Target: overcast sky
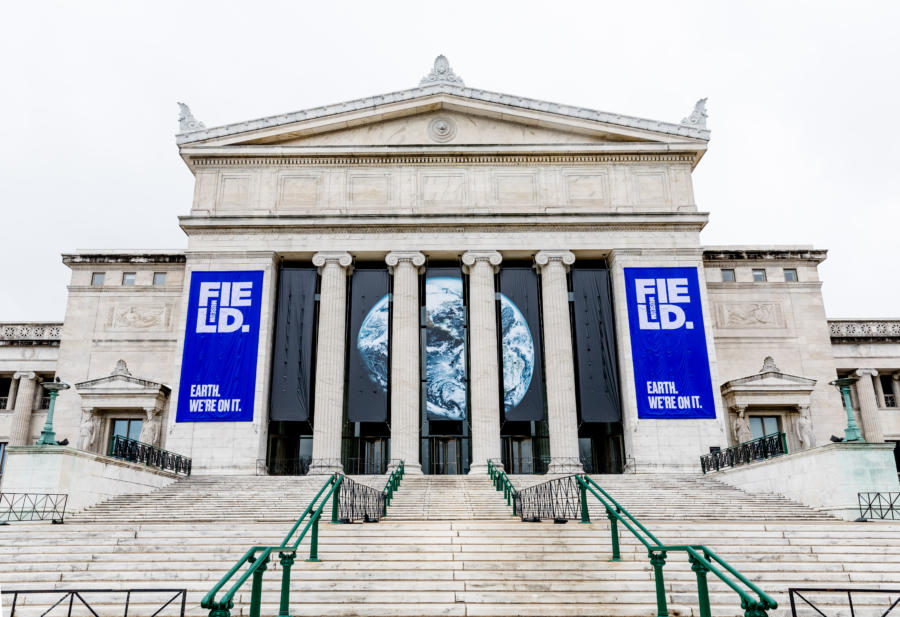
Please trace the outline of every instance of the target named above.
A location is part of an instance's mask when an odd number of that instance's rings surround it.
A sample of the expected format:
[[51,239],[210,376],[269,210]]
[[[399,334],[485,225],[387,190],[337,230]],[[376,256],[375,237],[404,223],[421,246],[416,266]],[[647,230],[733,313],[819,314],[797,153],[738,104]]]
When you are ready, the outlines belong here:
[[189,103],[196,117],[211,127],[415,86],[441,52],[469,86],[659,120],[681,121],[699,97],[709,97],[710,148],[693,175],[697,204],[712,217],[701,238],[705,244],[810,244],[830,251],[821,271],[829,317],[900,317],[900,281],[896,248],[900,233],[900,2],[523,2],[199,2],[15,2],[4,7],[0,51],[3,81],[0,99],[0,321],[63,320],[69,272],[59,255],[77,248],[182,248],[187,244],[175,217],[189,212],[193,178],[176,152],[177,100]]

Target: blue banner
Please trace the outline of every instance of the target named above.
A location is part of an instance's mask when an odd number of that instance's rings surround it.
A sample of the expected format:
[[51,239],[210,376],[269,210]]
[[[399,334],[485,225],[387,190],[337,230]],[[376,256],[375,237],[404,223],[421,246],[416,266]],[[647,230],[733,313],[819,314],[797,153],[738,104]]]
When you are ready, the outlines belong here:
[[187,313],[187,318],[176,421],[188,422],[252,421],[253,413],[262,295],[263,271],[199,271],[192,273]]
[[624,270],[638,415],[642,419],[715,419],[715,411],[697,269],[688,267],[664,267],[660,268],[625,268]]

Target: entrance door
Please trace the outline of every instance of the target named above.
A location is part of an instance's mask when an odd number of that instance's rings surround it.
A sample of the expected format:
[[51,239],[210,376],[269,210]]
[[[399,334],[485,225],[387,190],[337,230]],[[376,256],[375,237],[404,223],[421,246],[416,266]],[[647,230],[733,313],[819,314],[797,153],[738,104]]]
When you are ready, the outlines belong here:
[[510,474],[531,474],[538,473],[533,454],[533,443],[531,437],[510,437],[505,439],[507,448],[506,457],[506,471]]
[[460,458],[460,440],[455,438],[432,438],[431,473],[439,475],[452,475],[461,473]]
[[385,438],[365,438],[363,442],[363,448],[362,457],[363,468],[359,473],[368,474],[381,474],[386,473],[388,463],[387,458],[388,440]]

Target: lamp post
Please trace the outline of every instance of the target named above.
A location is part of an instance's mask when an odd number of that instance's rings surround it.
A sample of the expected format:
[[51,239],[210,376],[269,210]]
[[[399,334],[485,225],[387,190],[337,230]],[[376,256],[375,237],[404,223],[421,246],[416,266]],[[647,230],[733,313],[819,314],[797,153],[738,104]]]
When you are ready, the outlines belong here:
[[859,380],[855,377],[850,377],[846,378],[840,378],[829,383],[838,388],[842,395],[845,409],[847,416],[847,426],[845,430],[844,442],[864,442],[857,424],[853,413],[850,395],[850,386]]
[[45,424],[40,437],[35,445],[56,445],[55,434],[53,430],[53,418],[55,402],[57,396],[60,390],[69,389],[71,386],[57,378],[54,381],[41,383],[41,386],[49,392],[50,399],[48,411]]

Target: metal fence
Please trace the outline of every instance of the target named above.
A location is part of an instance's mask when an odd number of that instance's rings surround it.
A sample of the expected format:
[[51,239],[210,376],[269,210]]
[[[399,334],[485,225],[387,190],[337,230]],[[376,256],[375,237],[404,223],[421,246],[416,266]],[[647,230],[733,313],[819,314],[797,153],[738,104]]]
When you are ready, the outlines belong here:
[[187,475],[191,474],[192,459],[187,457],[170,452],[145,443],[116,434],[110,445],[109,456],[115,458]]
[[753,440],[722,450],[718,450],[700,458],[702,472],[717,471],[725,467],[732,467],[787,454],[786,434],[782,433],[775,433]]
[[[184,617],[186,605],[186,589],[89,589],[67,590],[4,590],[0,593],[6,598],[6,603],[9,608],[6,617],[15,617],[17,610],[32,615],[39,615],[43,617],[52,613],[52,617],[80,615],[86,615],[85,610],[94,617],[98,617],[103,612],[110,612],[94,608],[93,604],[102,604],[106,609],[111,603],[120,607],[114,614],[128,617],[129,611],[136,612],[133,608],[133,604],[149,605],[152,610],[149,617]],[[48,596],[46,602],[42,602],[30,596],[44,596]],[[140,614],[146,614],[147,610],[141,610]],[[26,602],[20,602],[24,597]]]
[[[883,617],[890,615],[894,609],[900,605],[900,589],[871,589],[823,588],[788,588],[792,617],[839,615],[849,615],[850,617],[876,615]],[[865,610],[860,611],[860,601],[854,606],[853,595],[861,594],[885,596],[873,602],[869,598],[865,603]],[[846,593],[846,603],[835,610],[834,601],[834,595],[842,596]],[[815,598],[812,594],[829,594],[828,598]],[[822,612],[827,609],[829,613]]]
[[879,519],[900,520],[900,493],[884,492],[866,492],[858,494],[859,509],[861,518],[870,519]]
[[515,496],[516,502],[516,511],[523,520],[530,519],[579,519],[581,515],[581,492],[575,475],[570,475],[544,482],[518,491]]
[[0,522],[50,520],[55,523],[63,523],[67,501],[68,494],[11,493],[0,493]]
[[385,496],[383,492],[356,482],[344,476],[339,489],[338,518],[344,521],[360,520],[370,522],[376,522],[383,516],[385,509]]

